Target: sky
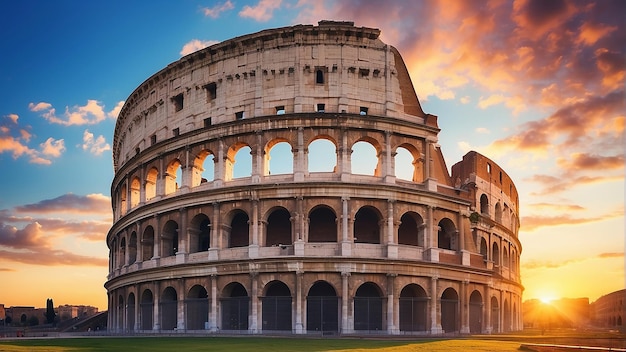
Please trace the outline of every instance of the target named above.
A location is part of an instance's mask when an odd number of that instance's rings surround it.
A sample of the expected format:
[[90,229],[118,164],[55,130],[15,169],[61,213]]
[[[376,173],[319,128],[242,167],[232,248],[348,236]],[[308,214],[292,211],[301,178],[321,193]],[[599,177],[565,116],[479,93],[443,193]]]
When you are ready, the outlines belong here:
[[104,241],[112,220],[110,194],[113,172],[111,146],[116,118],[125,100],[145,79],[188,53],[230,38],[272,28],[330,20],[353,21],[356,26],[380,28],[382,41],[396,47],[403,56],[424,111],[439,117],[439,143],[449,168],[471,149],[480,152],[501,165],[515,182],[520,196],[521,273],[525,300],[587,297],[592,301],[602,295],[624,288],[624,150],[626,50],[626,1],[512,0],[343,1],[315,0],[182,0],[120,1],[21,0],[0,2],[0,305],[45,307],[47,297],[59,304],[91,305],[107,310],[106,292],[103,287],[108,271],[108,250]]

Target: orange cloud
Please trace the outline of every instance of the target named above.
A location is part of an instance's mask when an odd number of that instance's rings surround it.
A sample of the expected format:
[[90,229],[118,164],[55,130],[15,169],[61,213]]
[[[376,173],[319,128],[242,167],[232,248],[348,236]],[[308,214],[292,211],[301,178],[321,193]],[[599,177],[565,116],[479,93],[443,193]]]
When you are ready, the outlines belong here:
[[67,126],[75,125],[96,124],[105,120],[107,116],[114,118],[119,114],[121,107],[119,102],[108,114],[104,110],[104,106],[99,101],[90,99],[85,106],[75,106],[71,108],[66,106],[64,115],[60,117],[56,115],[56,110],[50,103],[41,102],[36,104],[32,103],[29,104],[29,109],[34,112],[40,112],[42,117],[51,123]]
[[110,198],[101,194],[89,194],[85,196],[76,195],[72,193],[69,193],[56,198],[43,200],[37,203],[24,205],[15,207],[16,213],[34,213],[38,214],[57,213],[70,213],[79,214],[77,213],[108,214],[111,212]]
[[205,48],[214,44],[216,44],[220,42],[211,40],[207,41],[202,41],[197,39],[193,39],[184,45],[180,52],[180,56],[184,56],[194,52]]
[[65,150],[64,139],[56,140],[53,138],[48,138],[44,143],[40,144],[42,151],[41,151],[44,155],[54,157],[60,157]]
[[583,258],[576,258],[562,261],[558,262],[550,261],[543,261],[535,260],[522,262],[521,267],[527,270],[537,270],[554,269],[582,262],[587,260],[594,259],[604,259],[619,258],[624,257],[624,253],[602,253],[597,255]]
[[581,218],[574,217],[568,214],[552,216],[544,216],[540,215],[536,216],[526,216],[522,217],[520,222],[521,224],[520,230],[530,232],[542,227],[547,227],[571,225],[582,224],[596,222],[619,217],[623,217],[623,208],[621,210],[593,217],[579,217]]
[[239,11],[239,16],[245,18],[251,18],[259,22],[265,22],[271,19],[273,15],[273,11],[281,7],[282,0],[260,0],[256,6],[252,7],[246,4],[240,12]]
[[106,143],[105,137],[101,135],[95,138],[94,139],[94,134],[85,129],[83,136],[83,140],[82,149],[91,153],[96,156],[100,155],[105,151],[111,150],[110,144]]

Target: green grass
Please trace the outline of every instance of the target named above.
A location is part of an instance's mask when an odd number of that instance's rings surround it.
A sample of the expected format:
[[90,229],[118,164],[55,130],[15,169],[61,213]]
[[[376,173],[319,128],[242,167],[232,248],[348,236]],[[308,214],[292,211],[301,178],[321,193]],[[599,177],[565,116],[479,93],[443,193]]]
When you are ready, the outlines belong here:
[[328,339],[316,338],[233,337],[125,337],[121,338],[74,338],[11,340],[0,341],[0,352],[20,352],[24,351],[43,352],[69,352],[142,351],[166,352],[181,351],[215,351],[238,352],[256,351],[267,352],[307,351],[346,352],[412,352],[429,351],[433,352],[454,351],[491,351],[498,352],[519,351],[520,343],[511,341],[464,339],[439,340],[435,339],[407,340],[333,338]]

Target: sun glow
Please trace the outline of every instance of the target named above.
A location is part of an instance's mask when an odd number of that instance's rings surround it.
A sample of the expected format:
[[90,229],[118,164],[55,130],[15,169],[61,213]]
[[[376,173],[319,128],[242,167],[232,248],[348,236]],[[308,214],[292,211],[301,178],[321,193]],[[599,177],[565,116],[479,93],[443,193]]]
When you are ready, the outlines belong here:
[[549,304],[555,299],[552,297],[544,296],[546,297],[541,297],[540,300],[543,304]]

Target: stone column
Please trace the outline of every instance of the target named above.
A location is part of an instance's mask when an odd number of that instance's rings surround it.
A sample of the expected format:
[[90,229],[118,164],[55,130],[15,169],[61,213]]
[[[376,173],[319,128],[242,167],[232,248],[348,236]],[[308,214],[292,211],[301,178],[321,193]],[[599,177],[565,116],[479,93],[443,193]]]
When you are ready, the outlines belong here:
[[385,158],[383,162],[384,165],[383,170],[383,177],[386,183],[395,183],[396,176],[395,175],[395,159],[396,152],[392,152],[391,141],[391,132],[386,130],[385,135]]
[[145,204],[146,200],[146,186],[145,188],[146,182],[146,169],[145,164],[143,164],[139,167],[140,173],[139,177],[140,179],[139,202],[140,206],[144,204]]
[[209,315],[209,320],[210,332],[214,332],[218,331],[217,316],[217,306],[218,302],[217,293],[217,274],[210,274],[211,292],[211,307]]
[[345,129],[341,129],[341,144],[338,150],[339,155],[338,162],[339,163],[338,168],[340,171],[342,181],[349,181],[351,174],[351,157],[352,149],[348,145],[348,138],[347,133]]
[[259,199],[254,194],[251,200],[252,202],[252,214],[251,225],[252,223],[251,239],[248,240],[250,244],[248,248],[248,254],[249,258],[257,258],[259,255],[259,214],[258,207]]
[[258,333],[258,307],[259,303],[258,294],[258,271],[250,271],[251,287],[251,311],[249,317],[249,332],[254,334]]
[[222,187],[225,180],[225,168],[226,170],[225,162],[227,157],[224,153],[224,144],[222,140],[219,140],[218,145],[218,149],[217,156],[214,156],[214,181],[213,183],[215,188]]
[[342,325],[341,332],[342,334],[349,333],[353,332],[353,317],[351,320],[348,313],[348,305],[350,300],[349,287],[349,279],[352,273],[348,272],[341,272],[342,280],[342,284],[341,307],[341,313]]
[[485,324],[483,324],[485,331],[485,333],[490,334],[491,334],[493,325],[492,322],[491,312],[492,308],[491,303],[491,290],[489,285],[485,286],[485,297],[486,297],[484,306],[485,308],[484,317]]
[[304,289],[302,285],[302,281],[304,273],[302,270],[298,270],[295,272],[296,278],[296,293],[295,316],[295,334],[301,334],[305,333],[305,330],[303,324],[302,310],[303,306],[303,301],[302,297],[303,293],[302,290]]
[[394,315],[395,310],[395,306],[396,302],[394,293],[395,289],[395,280],[398,274],[394,273],[388,273],[387,276],[387,334],[398,334],[397,325],[398,317]]
[[212,219],[213,221],[211,225],[210,232],[209,260],[218,260],[218,255],[219,251],[222,247],[221,219],[220,208],[219,203],[215,202],[213,204],[213,214]]
[[304,139],[304,127],[299,127],[297,131],[297,147],[293,150],[294,164],[294,182],[300,182],[304,181],[304,176],[308,174],[308,168],[307,151],[305,150]]
[[186,316],[185,307],[185,279],[179,279],[177,283],[177,292],[178,296],[177,303],[177,331],[185,331],[186,329],[185,321]]
[[438,239],[438,225],[435,224],[434,213],[435,206],[427,206],[427,222],[426,229],[427,235],[425,241],[426,250],[428,255],[426,259],[430,260],[432,262],[439,262]]
[[180,264],[186,262],[186,255],[189,251],[189,231],[187,223],[187,208],[183,207],[179,209],[180,219],[180,225],[178,231],[178,250],[176,254],[176,262]]
[[398,247],[397,242],[395,238],[396,233],[394,225],[394,210],[395,200],[388,199],[388,203],[387,212],[386,236],[387,248],[387,254],[388,258],[395,259],[398,257]]
[[153,301],[153,330],[156,331],[160,330],[160,293],[158,284],[155,283],[153,286],[153,294],[154,292]]
[[161,234],[162,230],[160,227],[160,217],[158,213],[154,213],[154,217],[156,225],[154,229],[153,246],[153,251],[154,253],[152,259],[156,259],[160,258],[161,254]]
[[265,152],[262,146],[262,133],[257,131],[256,138],[256,146],[253,148],[251,148],[252,164],[252,171],[251,180],[253,184],[259,183],[261,178],[263,174],[263,161]]
[[470,309],[468,293],[468,281],[466,280],[461,281],[460,298],[460,308],[461,324],[460,333],[465,334],[470,334],[469,323],[469,313]]
[[342,197],[342,204],[341,227],[340,226],[341,234],[341,250],[342,256],[351,256],[352,245],[352,241],[349,235],[350,231],[349,220],[349,203],[350,197]]
[[430,305],[431,325],[431,334],[435,335],[443,332],[440,322],[440,318],[437,314],[441,311],[438,303],[439,299],[437,293],[437,285],[438,277],[434,275],[431,279]]

